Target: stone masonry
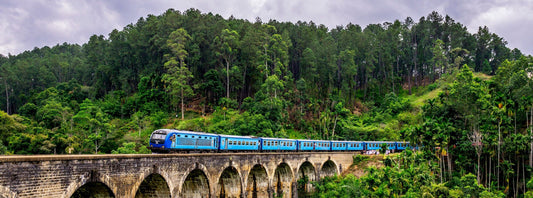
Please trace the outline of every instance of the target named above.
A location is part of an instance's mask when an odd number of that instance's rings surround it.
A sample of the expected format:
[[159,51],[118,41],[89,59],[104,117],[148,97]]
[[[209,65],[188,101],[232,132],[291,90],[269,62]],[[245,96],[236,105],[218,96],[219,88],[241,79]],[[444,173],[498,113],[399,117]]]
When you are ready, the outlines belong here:
[[[198,154],[158,154],[136,155],[57,155],[35,156],[6,156],[0,157],[0,197],[10,198],[15,197],[109,197],[129,198],[138,197],[275,197],[297,197],[297,180],[305,177],[310,180],[341,173],[352,164],[352,157],[356,153],[340,152],[320,152],[318,153],[220,153]],[[306,191],[312,191],[312,185],[305,185]]]

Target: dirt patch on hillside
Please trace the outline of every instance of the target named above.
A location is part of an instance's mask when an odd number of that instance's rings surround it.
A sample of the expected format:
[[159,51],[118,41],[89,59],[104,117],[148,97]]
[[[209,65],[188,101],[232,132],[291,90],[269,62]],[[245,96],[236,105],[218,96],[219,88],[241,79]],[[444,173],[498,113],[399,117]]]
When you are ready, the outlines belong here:
[[345,176],[348,174],[356,175],[357,179],[366,174],[366,168],[373,166],[379,168],[383,167],[383,155],[360,155],[362,156],[357,156],[355,157],[359,159],[355,159],[356,162],[353,164],[340,175]]

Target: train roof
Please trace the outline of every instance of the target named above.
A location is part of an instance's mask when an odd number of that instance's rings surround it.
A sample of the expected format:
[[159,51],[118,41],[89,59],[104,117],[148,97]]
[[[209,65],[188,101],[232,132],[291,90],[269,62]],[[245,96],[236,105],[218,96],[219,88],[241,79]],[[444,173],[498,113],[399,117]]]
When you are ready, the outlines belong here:
[[331,142],[340,143],[364,143],[364,141],[347,141],[335,140],[331,140]]
[[362,142],[369,143],[397,143],[394,141],[364,141]]
[[298,141],[328,141],[328,142],[331,140],[316,140],[302,139],[298,139]]
[[282,138],[273,138],[265,137],[261,137],[262,139],[269,140],[277,140],[292,141],[296,141],[296,139],[292,139]]
[[181,130],[171,129],[160,129],[155,131],[164,131],[168,133],[182,133],[194,135],[206,135],[217,136],[217,134],[208,133],[202,132],[197,132]]
[[259,139],[258,137],[250,136],[243,136],[231,135],[217,134],[218,135],[222,137],[234,138],[238,138],[253,139]]

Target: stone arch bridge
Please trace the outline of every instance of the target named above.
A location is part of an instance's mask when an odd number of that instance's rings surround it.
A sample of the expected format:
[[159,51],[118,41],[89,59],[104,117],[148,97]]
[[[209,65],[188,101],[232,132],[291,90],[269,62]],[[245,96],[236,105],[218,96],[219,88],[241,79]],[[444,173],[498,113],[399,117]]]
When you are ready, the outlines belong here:
[[322,177],[339,174],[351,165],[354,153],[340,152],[320,152],[316,153],[220,153],[198,154],[159,154],[137,155],[57,155],[35,156],[6,156],[0,157],[0,197],[119,197],[123,198],[144,197],[192,197],[196,198],[213,197],[297,197],[299,188],[301,193],[312,190],[312,186],[301,182],[316,180]]

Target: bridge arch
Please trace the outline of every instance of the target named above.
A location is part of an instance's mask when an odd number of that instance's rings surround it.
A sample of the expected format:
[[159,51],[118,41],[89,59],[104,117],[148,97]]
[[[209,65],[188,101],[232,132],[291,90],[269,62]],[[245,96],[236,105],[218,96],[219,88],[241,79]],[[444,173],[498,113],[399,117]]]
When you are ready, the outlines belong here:
[[308,161],[305,161],[299,166],[298,171],[297,184],[298,182],[298,194],[304,195],[313,191],[314,190],[312,186],[311,181],[316,181],[316,177],[317,173],[316,169],[312,163]]
[[330,159],[328,160],[322,164],[320,171],[320,177],[322,178],[328,176],[334,176],[335,174],[339,174],[339,172],[336,163],[332,160]]
[[288,163],[282,162],[276,167],[274,175],[272,181],[272,185],[274,192],[276,196],[274,197],[291,197],[292,193],[291,186],[292,188],[292,183],[294,176],[292,169]]
[[263,165],[259,164],[255,164],[250,171],[246,180],[246,193],[247,197],[269,197],[269,178],[267,170]]
[[116,193],[115,190],[118,188],[114,188],[110,181],[109,176],[100,174],[97,171],[94,170],[87,172],[74,182],[69,185],[63,197],[115,197]]
[[83,185],[79,188],[72,194],[71,198],[87,198],[106,197],[115,197],[114,194],[110,188],[104,184],[104,183],[91,181]]
[[183,181],[180,192],[178,197],[191,198],[211,197],[211,186],[209,182],[209,177],[206,173],[208,172],[198,168],[197,168],[193,170],[189,172],[189,173]]
[[223,170],[219,177],[215,191],[215,196],[218,197],[234,197],[236,198],[241,197],[242,193],[242,188],[241,175],[234,166],[229,166]]
[[168,184],[166,179],[161,175],[157,173],[153,173],[145,177],[141,184],[138,187],[135,194],[135,198],[139,198],[164,197],[171,197],[171,192]]

